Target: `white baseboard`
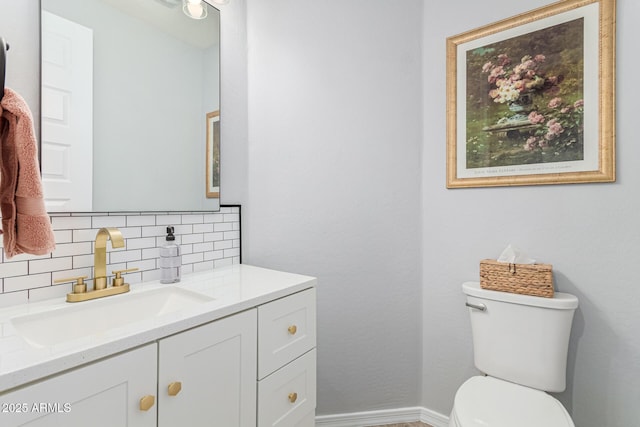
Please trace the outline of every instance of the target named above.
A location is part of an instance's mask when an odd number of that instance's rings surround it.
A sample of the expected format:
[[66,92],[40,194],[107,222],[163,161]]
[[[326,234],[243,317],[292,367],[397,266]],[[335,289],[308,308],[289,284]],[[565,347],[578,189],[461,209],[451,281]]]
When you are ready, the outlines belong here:
[[420,421],[428,424],[434,427],[448,427],[449,417],[442,414],[422,407],[411,407],[409,408],[404,408],[353,413],[332,415],[316,416],[315,423],[315,427],[357,427],[380,426],[380,425]]

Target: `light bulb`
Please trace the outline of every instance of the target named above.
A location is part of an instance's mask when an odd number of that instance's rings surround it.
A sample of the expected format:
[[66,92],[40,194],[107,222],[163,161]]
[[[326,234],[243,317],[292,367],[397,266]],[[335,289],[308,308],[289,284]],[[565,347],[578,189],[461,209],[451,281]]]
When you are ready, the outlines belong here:
[[207,9],[203,4],[201,0],[183,0],[183,12],[189,17],[195,19],[202,19],[206,18],[207,14]]

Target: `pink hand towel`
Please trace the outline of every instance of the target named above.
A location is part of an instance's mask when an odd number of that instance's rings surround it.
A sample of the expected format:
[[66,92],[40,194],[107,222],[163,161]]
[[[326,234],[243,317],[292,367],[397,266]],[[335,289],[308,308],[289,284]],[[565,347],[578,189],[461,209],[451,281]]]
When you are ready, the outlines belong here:
[[4,96],[0,103],[0,206],[2,217],[2,229],[4,250],[7,258],[23,253],[42,255],[52,252],[55,248],[55,240],[50,219],[45,208],[37,152],[37,145],[32,116],[28,106],[22,97],[11,89],[5,87]]

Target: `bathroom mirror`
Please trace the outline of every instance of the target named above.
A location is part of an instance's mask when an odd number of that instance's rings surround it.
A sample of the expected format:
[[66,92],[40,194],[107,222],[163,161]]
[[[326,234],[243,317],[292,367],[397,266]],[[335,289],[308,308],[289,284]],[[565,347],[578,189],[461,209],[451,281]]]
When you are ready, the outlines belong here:
[[41,0],[41,57],[42,73],[41,138],[42,171],[47,210],[53,212],[172,211],[219,211],[220,42],[220,13],[213,6],[203,3],[207,16],[203,19],[194,19],[183,13],[183,0]]

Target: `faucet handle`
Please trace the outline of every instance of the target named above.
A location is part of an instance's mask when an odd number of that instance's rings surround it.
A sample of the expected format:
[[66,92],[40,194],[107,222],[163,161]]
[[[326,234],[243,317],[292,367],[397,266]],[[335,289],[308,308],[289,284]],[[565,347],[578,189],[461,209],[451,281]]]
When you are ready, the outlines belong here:
[[75,277],[66,278],[58,279],[54,280],[54,283],[58,284],[59,283],[72,282],[76,282],[73,287],[73,293],[85,293],[86,291],[86,285],[83,280],[88,278],[88,276],[77,276]]
[[124,280],[121,275],[125,273],[131,272],[139,270],[139,268],[132,268],[128,269],[112,271],[112,273],[116,275],[113,279],[112,284],[114,286],[121,286],[125,284]]

